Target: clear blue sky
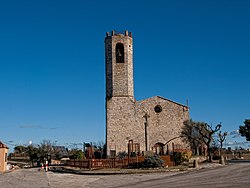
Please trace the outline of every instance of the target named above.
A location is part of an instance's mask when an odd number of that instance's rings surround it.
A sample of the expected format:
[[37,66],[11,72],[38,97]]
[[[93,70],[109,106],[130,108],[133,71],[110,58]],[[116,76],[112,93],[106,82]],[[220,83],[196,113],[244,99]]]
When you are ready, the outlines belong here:
[[250,118],[250,72],[250,0],[202,0],[191,1],[182,0],[170,1],[166,0],[118,1],[48,0],[10,0],[0,2],[0,126],[1,140],[15,144],[27,144],[30,139],[34,143],[39,143],[44,139],[55,141],[60,145],[88,141],[105,141],[105,82],[104,39],[106,31],[116,30],[120,31],[127,30],[132,31],[134,40],[134,68],[135,96],[137,100],[159,95],[183,104],[189,101],[191,117],[195,120],[215,124],[222,122],[223,131],[236,131],[246,118]]

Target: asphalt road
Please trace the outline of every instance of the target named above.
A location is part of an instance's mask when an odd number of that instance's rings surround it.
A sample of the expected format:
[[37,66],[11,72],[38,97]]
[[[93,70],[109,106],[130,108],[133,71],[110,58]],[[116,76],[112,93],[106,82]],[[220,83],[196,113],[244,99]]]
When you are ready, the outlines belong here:
[[136,175],[115,176],[111,177],[105,177],[101,178],[93,183],[90,187],[93,188],[101,187],[120,188],[127,188],[131,187],[136,188],[143,188],[147,187],[154,188],[165,188],[188,187],[192,188],[197,187],[207,188],[216,187],[224,187],[231,188],[229,187],[240,188],[250,188],[250,163],[236,163],[223,167],[218,167],[214,169],[202,169],[197,171],[193,171],[185,173],[170,175],[166,173],[160,174]]
[[152,188],[185,187],[200,187],[204,188],[209,187],[229,187],[246,188],[250,187],[250,163],[235,163],[224,167],[218,167],[214,169],[206,169],[196,170],[184,173],[172,172],[161,173],[143,174],[112,175],[85,175],[65,174],[39,171],[36,169],[23,169],[4,174],[0,174],[0,187],[3,188],[76,188],[80,187],[97,188],[130,188],[132,187],[137,188],[154,187]]

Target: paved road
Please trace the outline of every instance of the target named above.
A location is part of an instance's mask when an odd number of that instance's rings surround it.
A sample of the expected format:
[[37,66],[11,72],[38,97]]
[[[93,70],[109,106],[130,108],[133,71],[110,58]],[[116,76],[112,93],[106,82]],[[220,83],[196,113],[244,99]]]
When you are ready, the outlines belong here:
[[38,171],[38,169],[21,169],[15,171],[3,174],[0,174],[0,188],[77,188],[88,187],[87,185],[94,181],[100,179],[100,176],[95,176],[91,175],[87,176],[71,174],[66,174],[56,173],[50,172]]
[[48,184],[48,180],[47,176],[45,172],[38,172],[38,170],[32,169],[27,170],[21,169],[23,170],[15,170],[15,171],[3,174],[0,174],[0,187],[3,188],[28,188],[49,187]]
[[214,169],[204,169],[180,174],[175,172],[147,174],[138,174],[116,175],[109,175],[105,176],[95,175],[84,175],[64,174],[49,172],[45,173],[37,170],[38,169],[30,169],[18,170],[10,173],[0,174],[0,187],[3,188],[76,188],[80,187],[97,188],[103,187],[116,188],[129,188],[133,187],[137,188],[154,187],[152,188],[179,187],[200,187],[204,188],[209,187],[237,187],[248,188],[250,184],[250,163],[236,163],[231,165],[223,167],[219,167]]
[[229,187],[240,188],[250,188],[250,163],[238,163],[227,166],[211,169],[202,169],[198,171],[193,171],[185,173],[170,176],[166,173],[162,174],[135,175],[116,176],[110,177],[105,177],[101,178],[93,183],[90,187],[93,188],[103,187],[116,188],[127,188],[131,187],[136,188],[143,188],[147,187],[154,188],[163,188],[190,187],[194,188],[195,187],[209,188],[214,187],[224,187],[231,188]]

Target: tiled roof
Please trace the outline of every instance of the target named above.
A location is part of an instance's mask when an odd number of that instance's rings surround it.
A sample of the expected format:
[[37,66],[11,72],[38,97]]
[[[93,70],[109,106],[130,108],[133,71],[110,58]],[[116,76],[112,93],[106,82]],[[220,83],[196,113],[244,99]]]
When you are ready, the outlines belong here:
[[8,146],[3,143],[0,141],[0,148],[4,148],[8,149]]

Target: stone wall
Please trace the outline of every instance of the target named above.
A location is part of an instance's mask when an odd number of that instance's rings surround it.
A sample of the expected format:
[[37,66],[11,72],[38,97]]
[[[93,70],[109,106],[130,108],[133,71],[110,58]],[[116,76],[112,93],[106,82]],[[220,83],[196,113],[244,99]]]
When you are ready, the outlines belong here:
[[112,97],[111,99],[107,100],[106,105],[106,136],[107,150],[107,154],[110,155],[110,150],[116,150],[116,155],[120,152],[127,152],[127,148],[128,142],[132,138],[133,132],[133,128],[137,126],[136,119],[136,112],[135,103],[133,99],[134,98],[124,97]]
[[[148,138],[148,147],[150,151],[156,143],[160,143],[164,144],[168,143],[169,148],[171,148],[171,143],[175,143],[175,146],[178,147],[186,148],[187,146],[180,137],[184,121],[189,119],[189,114],[188,107],[158,96],[137,102],[138,113],[137,118],[138,125],[141,125],[145,123],[145,118],[143,117],[147,112],[148,118],[148,124],[147,128]],[[145,143],[145,137],[137,141],[140,143]],[[156,106],[162,110],[160,112],[156,112],[155,110]],[[140,149],[146,150],[145,146]],[[145,131],[145,127],[144,125],[143,131]],[[140,132],[138,130],[134,132]],[[142,133],[137,133],[140,134]]]
[[[129,148],[127,148],[129,140],[133,140],[134,143],[140,143],[140,151],[152,151],[155,144],[159,143],[168,145],[168,150],[172,151],[172,143],[174,143],[176,148],[187,148],[188,146],[184,143],[180,137],[183,124],[185,120],[189,119],[188,107],[171,101],[158,96],[148,99],[136,102],[132,99],[128,97],[113,97],[107,101],[107,143],[108,155],[110,150],[116,150],[116,155],[120,152],[127,152]],[[147,122],[148,122],[147,129],[147,139],[148,147],[146,150],[145,119],[145,114],[149,115]],[[155,112],[155,107],[161,107],[162,112]],[[167,148],[163,151],[166,152]]]
[[7,161],[8,147],[0,141],[0,172],[5,172],[7,169]]

